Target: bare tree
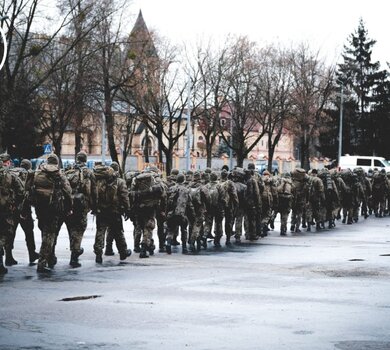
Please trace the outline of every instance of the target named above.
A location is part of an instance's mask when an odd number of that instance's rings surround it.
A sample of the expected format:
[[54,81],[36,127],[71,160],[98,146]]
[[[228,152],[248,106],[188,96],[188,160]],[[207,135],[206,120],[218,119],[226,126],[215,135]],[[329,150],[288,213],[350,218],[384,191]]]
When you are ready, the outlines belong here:
[[307,170],[310,168],[309,155],[309,147],[318,136],[320,132],[324,131],[325,123],[327,117],[324,111],[326,105],[332,92],[332,84],[334,73],[334,67],[327,67],[324,61],[319,58],[319,53],[312,53],[307,46],[303,45],[292,51],[290,61],[293,79],[291,119],[288,126],[290,131],[300,138],[300,144],[301,166]]
[[225,98],[229,92],[229,87],[226,83],[225,75],[230,68],[227,58],[229,46],[229,40],[227,40],[225,46],[218,50],[214,51],[209,47],[205,48],[199,47],[197,53],[196,64],[192,69],[193,95],[194,96],[192,116],[197,119],[202,135],[204,136],[207,160],[207,167],[211,167],[212,163],[212,155],[213,147],[217,138],[221,131],[220,120],[220,115],[227,103]]
[[228,89],[226,92],[226,104],[222,110],[230,115],[229,120],[223,127],[222,137],[229,147],[235,152],[237,159],[237,165],[243,167],[243,161],[256,145],[260,139],[264,136],[265,132],[258,121],[258,91],[256,88],[256,82],[258,81],[259,69],[258,53],[256,45],[244,37],[239,37],[229,51],[229,71],[225,73]]
[[261,50],[260,73],[259,78],[256,84],[258,90],[259,102],[256,106],[257,110],[257,118],[262,128],[267,136],[268,150],[268,170],[272,171],[272,162],[274,155],[275,149],[279,142],[283,134],[286,130],[286,122],[290,116],[291,102],[292,74],[290,70],[289,53],[285,50],[271,46]]

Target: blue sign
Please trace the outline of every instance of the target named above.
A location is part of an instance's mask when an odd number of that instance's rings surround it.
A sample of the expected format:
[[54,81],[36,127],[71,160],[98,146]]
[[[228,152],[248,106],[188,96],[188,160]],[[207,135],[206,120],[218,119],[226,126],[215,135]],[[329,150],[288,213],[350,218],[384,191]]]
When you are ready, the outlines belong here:
[[52,145],[49,143],[43,145],[44,153],[45,155],[53,153],[52,152]]

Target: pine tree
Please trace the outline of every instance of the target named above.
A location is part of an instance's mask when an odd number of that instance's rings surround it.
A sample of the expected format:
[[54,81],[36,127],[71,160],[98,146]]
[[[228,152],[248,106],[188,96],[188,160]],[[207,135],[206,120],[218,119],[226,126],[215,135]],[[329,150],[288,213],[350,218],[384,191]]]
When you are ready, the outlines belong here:
[[351,117],[344,122],[350,124],[346,126],[345,131],[350,130],[350,144],[346,144],[344,148],[355,154],[376,154],[378,150],[375,147],[375,123],[373,111],[376,102],[374,96],[376,90],[386,72],[380,70],[380,63],[371,61],[372,49],[376,42],[368,37],[368,32],[365,27],[362,19],[360,19],[358,29],[348,38],[348,45],[344,45],[343,63],[339,65],[338,77],[338,81],[343,83],[348,96],[345,105],[345,114]]

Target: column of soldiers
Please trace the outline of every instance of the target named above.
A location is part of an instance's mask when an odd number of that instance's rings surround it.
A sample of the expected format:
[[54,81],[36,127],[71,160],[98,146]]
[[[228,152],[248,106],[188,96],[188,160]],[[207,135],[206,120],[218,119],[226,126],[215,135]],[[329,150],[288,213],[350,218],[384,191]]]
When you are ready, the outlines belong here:
[[[157,225],[158,250],[171,255],[174,247],[180,245],[182,254],[196,254],[202,249],[207,249],[210,241],[216,249],[221,248],[223,235],[225,245],[239,244],[245,239],[252,241],[265,237],[274,226],[275,217],[280,214],[280,236],[286,236],[288,231],[287,220],[291,216],[290,232],[295,235],[305,228],[308,232],[334,228],[337,219],[348,225],[358,221],[360,215],[366,218],[373,213],[377,218],[389,214],[390,180],[387,173],[375,169],[367,174],[361,168],[339,172],[327,169],[306,171],[300,168],[280,176],[273,176],[266,170],[261,176],[251,162],[246,169],[237,167],[231,171],[225,167],[220,171],[196,171],[180,172],[174,168],[165,181],[156,167],[151,167],[142,172],[127,172],[122,176],[118,163],[113,162],[109,167],[97,162],[93,170],[86,167],[87,155],[80,151],[76,156],[76,163],[65,171],[60,168],[58,157],[54,154],[49,155],[46,162],[35,171],[31,171],[31,161],[23,160],[18,168],[11,167],[10,156],[4,153],[0,157],[0,274],[8,273],[6,266],[18,264],[12,254],[16,228],[20,224],[25,233],[30,265],[37,261],[37,272],[50,272],[57,262],[55,247],[62,224],[66,225],[69,237],[70,257],[69,265],[74,268],[81,267],[79,257],[83,254],[82,241],[87,225],[87,214],[91,213],[96,216],[96,234],[93,248],[97,265],[103,263],[103,256],[115,255],[113,244],[114,240],[121,260],[125,260],[132,252],[127,245],[123,227],[123,219],[132,221],[134,228],[134,252],[139,254],[139,258],[147,258],[153,254],[156,248],[153,232]],[[35,245],[32,205],[35,209],[42,243],[38,254]]]

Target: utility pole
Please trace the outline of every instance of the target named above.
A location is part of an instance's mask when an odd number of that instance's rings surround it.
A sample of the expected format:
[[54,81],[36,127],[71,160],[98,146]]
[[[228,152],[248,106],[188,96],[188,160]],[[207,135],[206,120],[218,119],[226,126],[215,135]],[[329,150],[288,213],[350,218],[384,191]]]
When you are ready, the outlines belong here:
[[344,89],[344,85],[342,81],[341,84],[341,88],[340,105],[340,109],[339,128],[339,136],[338,155],[338,165],[340,164],[340,160],[342,155],[342,139],[343,133],[342,135],[343,121],[343,105],[344,93],[343,95]]
[[191,81],[189,78],[188,82],[187,91],[188,95],[187,108],[187,128],[186,157],[186,171],[190,170],[191,163],[190,162],[190,155],[192,134],[191,125],[191,103],[190,99],[191,93]]

